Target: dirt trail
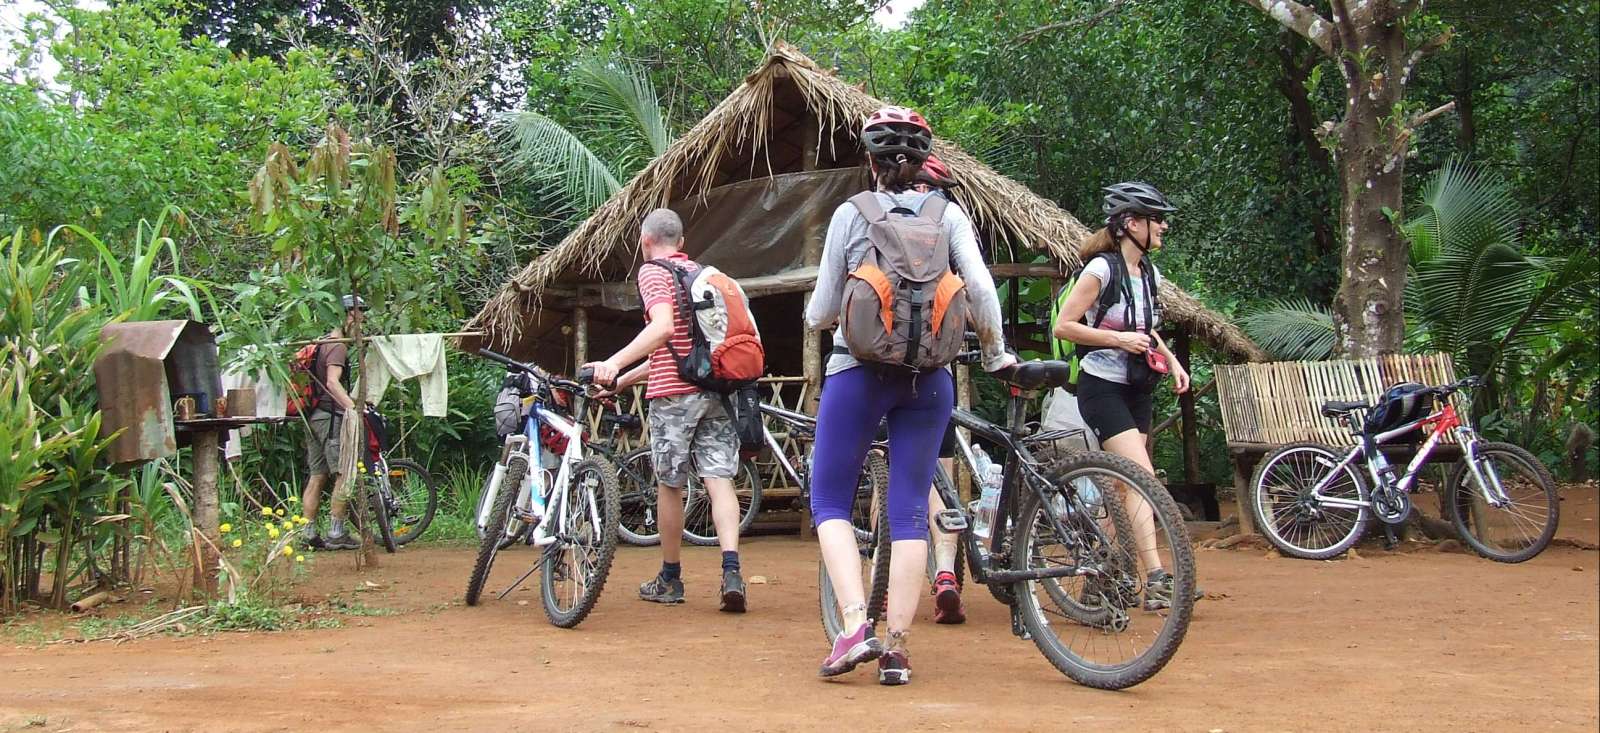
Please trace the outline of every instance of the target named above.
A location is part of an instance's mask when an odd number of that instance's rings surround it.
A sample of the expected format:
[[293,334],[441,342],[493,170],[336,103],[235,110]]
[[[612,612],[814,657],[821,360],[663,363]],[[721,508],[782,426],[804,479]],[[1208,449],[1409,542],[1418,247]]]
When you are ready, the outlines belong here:
[[[865,670],[837,682],[819,682],[813,672],[826,650],[817,615],[815,547],[794,538],[756,538],[745,546],[746,573],[769,581],[751,588],[752,613],[732,617],[715,611],[715,548],[685,548],[689,604],[668,608],[634,600],[634,587],[657,567],[655,549],[624,548],[597,611],[576,631],[548,626],[532,589],[473,609],[459,605],[473,551],[458,547],[408,548],[367,574],[354,572],[346,556],[323,555],[307,593],[335,593],[399,615],[347,618],[345,629],[208,636],[29,648],[0,646],[0,730],[204,730],[716,730],[776,731],[833,729],[1132,730],[1595,730],[1600,724],[1600,553],[1557,547],[1525,565],[1507,566],[1452,552],[1362,553],[1360,558],[1324,563],[1272,558],[1259,550],[1199,552],[1202,583],[1208,594],[1176,659],[1155,680],[1120,694],[1084,689],[1060,676],[1031,645],[1010,635],[1005,610],[980,589],[967,595],[971,620],[963,627],[934,626],[925,603],[911,642],[916,682],[905,688],[881,688]],[[1569,499],[1565,535],[1595,542],[1593,492]],[[502,555],[493,584],[500,589],[525,569],[533,554],[521,549]]]

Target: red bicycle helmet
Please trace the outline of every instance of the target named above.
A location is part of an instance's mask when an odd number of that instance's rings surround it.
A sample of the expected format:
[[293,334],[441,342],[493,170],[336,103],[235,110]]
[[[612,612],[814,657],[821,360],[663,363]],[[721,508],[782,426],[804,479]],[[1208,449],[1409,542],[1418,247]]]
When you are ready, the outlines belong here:
[[914,110],[905,107],[887,106],[878,110],[868,117],[862,128],[862,141],[870,156],[877,158],[904,155],[914,162],[921,163],[931,155],[933,131],[924,118]]

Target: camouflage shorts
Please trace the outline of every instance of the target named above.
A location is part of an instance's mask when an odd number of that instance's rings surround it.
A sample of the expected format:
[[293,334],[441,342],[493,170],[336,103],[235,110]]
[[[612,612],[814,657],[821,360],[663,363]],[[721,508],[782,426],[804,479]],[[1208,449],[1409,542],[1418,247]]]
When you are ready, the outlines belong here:
[[650,399],[648,410],[652,463],[658,483],[680,489],[687,484],[692,466],[696,474],[703,478],[731,478],[735,476],[738,460],[738,439],[720,396],[703,392],[692,394]]

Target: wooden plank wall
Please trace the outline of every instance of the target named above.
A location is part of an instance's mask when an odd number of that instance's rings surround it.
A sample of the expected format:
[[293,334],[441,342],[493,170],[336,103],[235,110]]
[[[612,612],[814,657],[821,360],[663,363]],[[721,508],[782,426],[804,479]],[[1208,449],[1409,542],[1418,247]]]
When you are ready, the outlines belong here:
[[[1352,445],[1355,439],[1340,421],[1321,416],[1321,405],[1329,401],[1375,401],[1388,386],[1407,381],[1439,386],[1455,381],[1455,372],[1449,354],[1420,355],[1395,355],[1368,359],[1301,362],[1254,363],[1216,366],[1219,401],[1225,433],[1230,443],[1281,444],[1309,440],[1335,445]],[[1468,414],[1469,404],[1464,394],[1458,394],[1452,400],[1462,415]]]

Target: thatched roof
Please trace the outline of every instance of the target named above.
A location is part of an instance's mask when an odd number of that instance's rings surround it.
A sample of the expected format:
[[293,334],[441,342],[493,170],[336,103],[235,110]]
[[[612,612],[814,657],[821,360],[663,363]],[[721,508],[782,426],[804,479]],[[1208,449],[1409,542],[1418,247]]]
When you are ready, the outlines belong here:
[[[541,318],[540,307],[547,290],[559,282],[626,280],[637,259],[638,225],[649,210],[700,195],[725,184],[799,170],[807,157],[817,169],[859,165],[860,154],[856,131],[862,119],[885,104],[833,75],[791,46],[779,42],[762,65],[709,114],[650,163],[553,249],[533,261],[499,291],[469,323],[467,329],[486,332],[481,344],[508,347],[527,337],[525,327]],[[1047,252],[1073,268],[1080,264],[1075,248],[1091,232],[1072,215],[1018,183],[994,171],[947,140],[936,140],[935,150],[961,185],[955,191],[956,199],[990,240]],[[1265,356],[1238,328],[1173,285],[1162,292],[1169,317],[1207,343],[1237,357],[1260,361]],[[825,228],[829,210],[820,220]]]

